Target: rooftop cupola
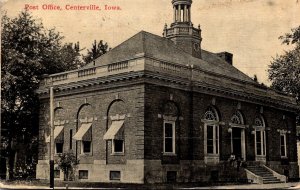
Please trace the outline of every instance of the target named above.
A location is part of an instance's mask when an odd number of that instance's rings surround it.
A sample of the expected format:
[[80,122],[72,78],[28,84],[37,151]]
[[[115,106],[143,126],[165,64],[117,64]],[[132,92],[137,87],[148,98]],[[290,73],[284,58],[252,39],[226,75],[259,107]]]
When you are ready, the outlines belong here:
[[191,8],[192,0],[173,0],[172,3],[173,4],[174,20],[173,22],[175,23],[180,22],[186,22],[190,23],[191,21]]
[[194,28],[192,23],[191,20],[191,10],[192,0],[172,0],[173,9],[174,17],[173,23],[170,26],[170,28],[167,27],[167,25],[165,26],[163,36],[171,40],[180,48],[195,57],[200,58],[201,58],[201,40],[202,42],[200,24],[198,28]]

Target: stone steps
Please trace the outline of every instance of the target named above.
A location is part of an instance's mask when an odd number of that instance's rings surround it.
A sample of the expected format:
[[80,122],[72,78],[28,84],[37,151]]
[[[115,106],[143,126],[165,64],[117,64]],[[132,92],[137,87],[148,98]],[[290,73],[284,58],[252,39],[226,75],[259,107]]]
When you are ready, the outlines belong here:
[[248,170],[257,175],[261,177],[262,177],[263,183],[266,184],[278,183],[282,183],[279,179],[274,176],[270,171],[265,168],[261,166],[257,166],[259,165],[255,166],[251,166],[247,167]]

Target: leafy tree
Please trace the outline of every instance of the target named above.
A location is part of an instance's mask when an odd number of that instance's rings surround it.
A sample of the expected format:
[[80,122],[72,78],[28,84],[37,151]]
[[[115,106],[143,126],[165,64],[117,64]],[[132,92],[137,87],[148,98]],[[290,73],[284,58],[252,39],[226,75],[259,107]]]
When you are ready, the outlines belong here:
[[[2,141],[5,140],[6,150],[1,152],[1,154],[6,154],[9,167],[9,177],[12,178],[16,167],[17,161],[21,160],[28,163],[22,165],[35,164],[37,159],[38,113],[38,99],[35,93],[42,75],[55,73],[77,68],[77,65],[83,64],[80,58],[78,42],[73,49],[71,44],[67,44],[63,45],[62,41],[63,37],[54,29],[46,30],[41,21],[33,18],[28,11],[24,11],[14,18],[9,18],[6,13],[2,14],[1,23],[1,32],[2,36],[1,43],[1,115],[1,127],[4,131]],[[22,152],[22,150],[27,150],[25,156]],[[24,159],[17,158],[24,155]]]
[[279,39],[281,39],[283,44],[290,45],[291,49],[287,51],[282,55],[277,55],[273,60],[270,65],[268,70],[269,74],[269,78],[272,82],[271,88],[272,87],[277,90],[293,95],[297,98],[298,104],[300,101],[300,26],[299,26],[291,30],[291,33],[287,33],[283,36],[280,36]]
[[79,164],[79,161],[73,153],[64,153],[60,155],[59,154],[59,158],[56,162],[57,166],[58,164],[57,169],[61,169],[63,171],[64,175],[64,180],[70,181],[68,180],[73,177],[74,179],[74,174],[78,164]]
[[87,50],[88,51],[86,56],[84,56],[84,60],[86,63],[87,64],[93,61],[102,55],[109,51],[110,48],[109,48],[108,44],[103,42],[103,40],[101,40],[97,43],[96,39],[92,45],[92,48]]

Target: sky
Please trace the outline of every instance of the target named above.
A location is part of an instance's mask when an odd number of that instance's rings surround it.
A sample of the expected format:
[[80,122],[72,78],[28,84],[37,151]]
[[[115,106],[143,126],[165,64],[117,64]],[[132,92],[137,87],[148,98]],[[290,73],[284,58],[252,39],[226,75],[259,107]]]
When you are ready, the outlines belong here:
[[[270,85],[267,72],[268,66],[274,57],[283,53],[289,47],[282,45],[278,37],[286,33],[290,32],[292,28],[300,25],[300,0],[193,0],[192,9],[192,21],[195,27],[201,24],[202,34],[202,48],[215,53],[225,51],[229,52],[233,54],[233,65],[252,78],[256,74],[259,82]],[[30,11],[35,18],[40,18],[47,29],[54,28],[64,36],[64,42],[75,42],[79,41],[81,48],[90,48],[94,40],[103,40],[109,44],[112,48],[116,46],[132,36],[142,30],[161,36],[165,23],[169,26],[173,21],[173,14],[171,0],[0,0],[1,10],[6,10],[9,17],[14,17],[21,11],[25,9],[26,4],[32,8]],[[99,6],[101,10],[66,10],[65,5],[74,6],[87,6],[92,5]],[[60,6],[62,10],[52,10],[42,7],[52,7],[54,6]],[[119,7],[121,10],[105,10],[105,4],[108,7]]]

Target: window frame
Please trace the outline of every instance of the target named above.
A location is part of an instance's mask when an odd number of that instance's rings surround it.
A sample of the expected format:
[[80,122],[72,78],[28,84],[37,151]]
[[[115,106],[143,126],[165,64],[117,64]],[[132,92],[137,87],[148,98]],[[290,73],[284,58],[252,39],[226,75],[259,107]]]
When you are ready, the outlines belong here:
[[[111,170],[113,171],[109,171],[109,180],[112,181],[121,181],[121,171]],[[118,173],[119,174],[119,178],[112,178],[112,174],[114,173]]]
[[[205,140],[204,144],[205,148],[205,154],[207,155],[211,155],[218,156],[220,151],[219,148],[220,150],[219,137],[220,137],[219,132],[219,125],[215,123],[216,124],[206,123],[204,125],[204,133],[205,137],[204,141]],[[208,127],[212,127],[213,129],[213,151],[212,153],[208,153]]]
[[[164,119],[163,126],[163,154],[166,155],[176,155],[176,136],[175,125],[175,121],[165,120]],[[168,138],[172,138],[172,152],[166,152],[166,138],[165,133],[166,128],[166,124],[171,124],[172,126],[172,137],[167,137]]]
[[56,169],[55,168],[54,172],[53,176],[54,174],[54,179],[60,179],[61,175],[61,174],[60,170]]
[[[287,138],[286,133],[281,133],[280,136],[280,152],[281,158],[287,158]],[[282,155],[282,150],[281,152],[282,145],[284,148],[284,155]],[[285,138],[284,139],[284,144],[282,144],[281,137]]]
[[[213,106],[209,106],[204,114],[204,119],[202,120],[204,124],[204,151],[205,155],[210,156],[219,156],[220,154],[220,139],[219,120],[219,116],[217,111]],[[213,135],[211,140],[213,141],[213,152],[211,153],[208,152],[208,129],[209,127],[213,127],[212,128]]]
[[[265,157],[266,155],[266,129],[264,120],[262,116],[259,116],[255,118],[253,129],[254,127],[255,131],[254,129],[255,146],[255,155],[261,157]],[[258,154],[258,143],[260,144],[259,147],[261,151],[261,154]],[[260,141],[257,141],[258,132],[260,135]]]
[[[78,179],[82,180],[86,180],[89,179],[89,170],[78,170]],[[79,174],[82,172],[86,172],[87,173],[87,177],[81,178],[83,177]]]
[[[63,143],[59,142],[55,142],[55,154],[57,155],[65,153],[64,152],[64,143],[62,142]],[[62,148],[61,146],[62,151],[61,152],[57,152],[57,144],[61,144]]]
[[[92,141],[83,141],[82,139],[81,144],[81,154],[87,154],[85,155],[92,154],[93,150],[93,148]],[[88,152],[84,152],[84,142],[90,142],[90,151]]]
[[[111,143],[112,141],[112,155],[124,155],[125,153],[125,141],[121,139],[112,139]],[[122,152],[116,152],[115,149],[115,141],[122,141]]]

